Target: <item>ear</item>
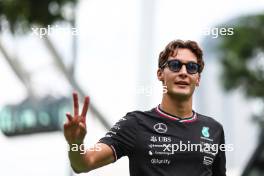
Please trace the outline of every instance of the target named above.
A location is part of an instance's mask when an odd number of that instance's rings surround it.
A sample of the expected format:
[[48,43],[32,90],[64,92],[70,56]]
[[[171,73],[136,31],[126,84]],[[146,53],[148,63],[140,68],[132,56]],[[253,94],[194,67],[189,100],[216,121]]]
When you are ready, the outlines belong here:
[[201,75],[199,73],[198,78],[196,81],[196,87],[198,87],[200,83]]
[[162,82],[163,83],[164,82],[164,78],[163,71],[162,69],[158,68],[157,72],[157,76],[158,80]]

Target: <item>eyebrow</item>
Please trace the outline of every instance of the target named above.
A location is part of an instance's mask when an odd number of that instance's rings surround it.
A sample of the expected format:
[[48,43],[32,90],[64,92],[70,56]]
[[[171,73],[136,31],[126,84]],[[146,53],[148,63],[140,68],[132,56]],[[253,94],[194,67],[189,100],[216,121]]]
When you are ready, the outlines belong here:
[[[178,60],[182,62],[179,58],[168,57],[168,59],[167,61],[171,61],[169,60],[170,58],[174,58],[172,59],[171,60]],[[193,62],[198,63],[197,58],[194,62],[194,60],[187,60],[187,62]],[[184,63],[185,63],[185,62],[184,61]]]

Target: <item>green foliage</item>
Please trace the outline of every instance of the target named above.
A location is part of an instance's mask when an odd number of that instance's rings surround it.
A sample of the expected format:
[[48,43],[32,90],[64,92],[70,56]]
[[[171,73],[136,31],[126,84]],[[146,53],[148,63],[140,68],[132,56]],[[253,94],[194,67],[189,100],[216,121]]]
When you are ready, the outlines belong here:
[[219,46],[219,50],[222,60],[223,70],[222,75],[223,85],[226,90],[232,90],[236,88],[242,88],[244,91],[247,97],[258,98],[264,99],[264,15],[256,15],[252,16],[242,17],[236,20],[233,24],[228,27],[234,27],[234,35],[227,37],[222,37]]
[[0,0],[0,26],[2,21],[6,20],[12,32],[22,31],[20,30],[26,31],[30,29],[34,25],[45,26],[53,24],[59,21],[65,21],[70,20],[64,15],[65,7],[74,7],[77,1],[78,0],[21,0]]

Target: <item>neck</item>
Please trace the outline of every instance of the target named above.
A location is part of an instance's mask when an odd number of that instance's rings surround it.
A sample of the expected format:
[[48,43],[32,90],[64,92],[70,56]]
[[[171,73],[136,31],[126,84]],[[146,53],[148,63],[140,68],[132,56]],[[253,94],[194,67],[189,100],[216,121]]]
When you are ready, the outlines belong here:
[[193,115],[192,110],[192,96],[188,98],[184,99],[180,99],[180,100],[176,98],[172,97],[167,94],[163,94],[163,96],[162,100],[161,105],[160,104],[162,110],[170,114],[183,118],[187,118],[192,116]]

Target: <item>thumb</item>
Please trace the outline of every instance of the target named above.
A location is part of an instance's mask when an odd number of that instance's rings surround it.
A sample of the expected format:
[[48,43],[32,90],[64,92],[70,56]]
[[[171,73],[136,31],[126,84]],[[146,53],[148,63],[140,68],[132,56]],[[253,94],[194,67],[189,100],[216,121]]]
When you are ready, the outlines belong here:
[[80,125],[81,129],[86,130],[85,124],[83,122],[79,122],[79,127]]
[[86,133],[86,127],[84,123],[80,122],[79,121],[80,133],[83,135],[87,134]]

